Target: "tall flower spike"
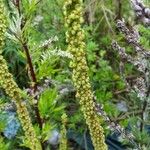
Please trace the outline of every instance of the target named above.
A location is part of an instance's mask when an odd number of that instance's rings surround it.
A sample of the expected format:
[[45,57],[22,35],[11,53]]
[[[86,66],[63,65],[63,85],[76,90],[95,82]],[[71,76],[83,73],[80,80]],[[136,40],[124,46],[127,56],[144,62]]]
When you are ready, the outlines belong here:
[[0,55],[2,52],[2,48],[4,44],[4,38],[6,27],[6,21],[5,16],[3,12],[4,10],[4,6],[2,2],[2,0],[0,0]]
[[85,55],[85,43],[84,41],[85,37],[84,31],[81,26],[83,22],[83,16],[82,18],[83,12],[83,6],[82,8],[83,3],[82,0],[66,0],[64,6],[63,10],[65,18],[65,27],[67,28],[66,37],[66,42],[68,43],[68,47],[67,49],[73,56],[73,58],[71,62],[70,61],[70,66],[73,70],[72,79],[77,92],[76,94],[76,98],[79,99],[79,102],[81,106],[81,109],[83,113],[91,135],[92,140],[95,150],[107,150],[107,147],[105,143],[105,138],[103,133],[103,129],[100,125],[100,122],[95,110],[95,106],[94,97],[93,93],[91,89],[90,80],[88,74],[88,68]]
[[62,118],[62,123],[61,136],[60,141],[59,150],[67,150],[67,136],[66,138],[67,134],[66,136],[67,132],[66,128],[67,120],[67,116],[65,113],[63,114],[61,120]]
[[23,99],[22,96],[21,91],[18,87],[13,78],[12,74],[10,74],[8,69],[7,64],[5,60],[1,54],[2,52],[2,48],[4,44],[4,36],[6,28],[5,21],[6,23],[4,16],[4,8],[2,0],[0,0],[0,87],[2,87],[5,91],[8,96],[15,102],[17,109],[18,116],[23,128],[24,132],[25,132],[25,136],[27,143],[31,150],[40,150],[42,149],[40,143],[36,137],[36,135],[30,119],[28,111],[25,104],[22,99]]

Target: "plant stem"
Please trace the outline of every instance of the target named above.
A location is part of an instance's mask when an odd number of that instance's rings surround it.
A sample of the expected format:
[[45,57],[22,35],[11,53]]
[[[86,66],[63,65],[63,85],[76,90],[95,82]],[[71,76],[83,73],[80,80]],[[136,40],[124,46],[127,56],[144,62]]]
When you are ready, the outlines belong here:
[[[33,66],[31,58],[28,47],[26,43],[23,43],[22,45],[24,50],[26,54],[27,59],[29,67],[32,80],[34,83],[34,87],[33,85],[34,90],[34,94],[37,90],[37,81]],[[37,100],[37,104],[34,106],[37,119],[38,124],[39,122],[39,126],[42,130],[42,120],[40,116],[40,114],[38,108],[38,102]]]
[[123,18],[121,17],[122,5],[121,0],[117,0],[117,4],[116,15],[116,20]]
[[20,7],[20,0],[16,0],[15,4],[18,10],[19,14],[21,14]]
[[[26,41],[23,37],[23,40],[20,40],[24,51],[25,51],[26,56],[29,67],[30,72],[32,80],[32,81],[34,84],[33,88],[34,90],[34,94],[37,90],[37,81],[36,76],[34,70],[34,69],[31,58],[28,46]],[[37,119],[37,121],[39,125],[40,129],[42,129],[42,120],[40,116],[40,114],[38,108],[38,100],[37,102],[34,106],[35,111]],[[19,14],[21,14],[20,7],[20,3],[21,1],[19,0],[17,0],[14,2],[18,10]],[[22,29],[23,29],[25,25],[24,19],[23,21],[22,19],[21,28]],[[35,99],[37,99],[36,96]]]

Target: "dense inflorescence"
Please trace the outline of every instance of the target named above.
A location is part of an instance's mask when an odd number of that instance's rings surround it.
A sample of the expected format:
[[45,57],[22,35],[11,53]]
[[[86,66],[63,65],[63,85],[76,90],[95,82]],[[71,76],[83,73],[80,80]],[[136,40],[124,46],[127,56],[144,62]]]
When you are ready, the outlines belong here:
[[61,136],[60,141],[59,150],[67,150],[67,132],[66,128],[67,120],[67,116],[65,113],[63,114],[61,120],[62,118],[62,123]]
[[2,52],[2,50],[1,50],[4,44],[4,39],[3,41],[4,37],[4,36],[6,28],[6,21],[5,16],[3,12],[4,11],[4,7],[2,1],[3,0],[0,0],[0,55]]
[[25,104],[22,99],[23,99],[22,96],[21,91],[18,87],[16,83],[13,78],[12,74],[10,74],[8,69],[7,64],[5,60],[1,54],[2,52],[2,48],[4,44],[4,36],[6,28],[5,21],[6,23],[4,16],[4,8],[2,0],[0,0],[0,85],[5,91],[8,96],[15,102],[17,109],[18,116],[22,125],[23,129],[25,132],[25,136],[27,143],[31,150],[41,150],[41,146],[37,138],[36,139],[36,135],[30,119],[28,111]]
[[66,42],[68,43],[68,47],[67,49],[73,56],[73,58],[71,62],[70,61],[70,66],[73,70],[72,79],[77,92],[76,94],[76,98],[79,99],[79,102],[81,106],[81,109],[83,113],[90,131],[91,136],[95,150],[105,150],[108,148],[107,147],[105,143],[105,138],[103,133],[103,129],[100,125],[99,119],[96,114],[95,109],[94,95],[91,89],[90,80],[88,74],[88,68],[85,55],[85,51],[84,51],[86,46],[84,40],[85,36],[84,31],[81,26],[82,26],[83,20],[83,16],[82,18],[83,13],[82,0],[66,0],[65,4],[63,9],[65,18],[65,26],[67,30],[66,35]]
[[150,8],[146,7],[143,2],[142,0],[131,0],[132,5],[132,9],[133,8],[138,19],[144,24],[148,26],[150,26]]

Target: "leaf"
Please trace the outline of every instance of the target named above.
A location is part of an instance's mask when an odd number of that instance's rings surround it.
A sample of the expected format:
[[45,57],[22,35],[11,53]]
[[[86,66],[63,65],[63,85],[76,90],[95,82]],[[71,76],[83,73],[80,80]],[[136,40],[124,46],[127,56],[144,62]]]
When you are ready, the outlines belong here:
[[57,93],[55,89],[47,89],[47,91],[46,89],[42,95],[41,94],[39,105],[39,109],[42,116],[43,117],[49,115],[50,111],[53,111],[49,109],[53,108],[53,105],[54,107],[56,103],[55,99],[56,101]]
[[44,94],[43,92],[40,98],[39,105],[39,107],[38,105],[40,113],[43,118],[47,119],[49,118],[54,121],[53,119],[60,115],[61,117],[61,114],[64,108],[64,105],[58,106],[57,105],[57,90],[55,89],[48,89],[44,91]]

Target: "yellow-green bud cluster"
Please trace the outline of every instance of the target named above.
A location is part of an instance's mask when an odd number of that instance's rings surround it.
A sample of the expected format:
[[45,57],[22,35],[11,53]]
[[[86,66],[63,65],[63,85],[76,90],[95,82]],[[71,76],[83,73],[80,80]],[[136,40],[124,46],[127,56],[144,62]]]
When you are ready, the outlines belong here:
[[2,52],[2,48],[4,44],[4,38],[6,27],[6,21],[4,13],[4,6],[2,0],[0,0],[0,55]]
[[13,79],[13,78],[12,74],[10,74],[8,69],[7,64],[5,60],[1,54],[3,45],[4,45],[4,41],[5,27],[6,29],[5,23],[4,12],[4,8],[2,0],[0,0],[0,87],[2,87],[5,91],[8,96],[15,102],[17,109],[18,116],[22,125],[23,129],[25,133],[25,137],[28,144],[31,150],[40,150],[42,149],[40,143],[36,137],[36,135],[30,119],[28,111],[25,104],[22,100],[22,96],[21,91],[18,87],[16,83]]
[[67,150],[67,137],[66,136],[67,132],[66,128],[67,120],[67,115],[64,113],[62,116],[62,123],[61,136],[60,141],[59,150]]
[[91,136],[95,150],[107,150],[107,147],[105,143],[105,138],[103,133],[103,129],[100,125],[99,119],[96,114],[95,109],[95,103],[93,100],[94,95],[93,95],[88,74],[88,68],[85,55],[85,51],[84,51],[86,46],[84,41],[85,37],[84,31],[81,26],[83,22],[83,10],[82,6],[83,4],[82,0],[66,0],[65,4],[63,9],[65,18],[65,26],[67,30],[66,35],[66,41],[68,44],[68,48],[67,50],[73,55],[73,59],[70,63],[70,67],[73,69],[73,73],[72,77],[74,84],[75,87],[77,91],[76,96],[79,100],[80,106],[81,104],[81,109],[83,113],[90,131]]
[[23,129],[25,133],[25,139],[27,143],[27,144],[31,150],[42,150],[41,145],[39,141],[36,136],[36,134],[32,125],[31,119],[30,119],[28,111],[26,107],[26,104],[23,102],[18,102],[20,103],[16,103],[18,116],[22,125]]

